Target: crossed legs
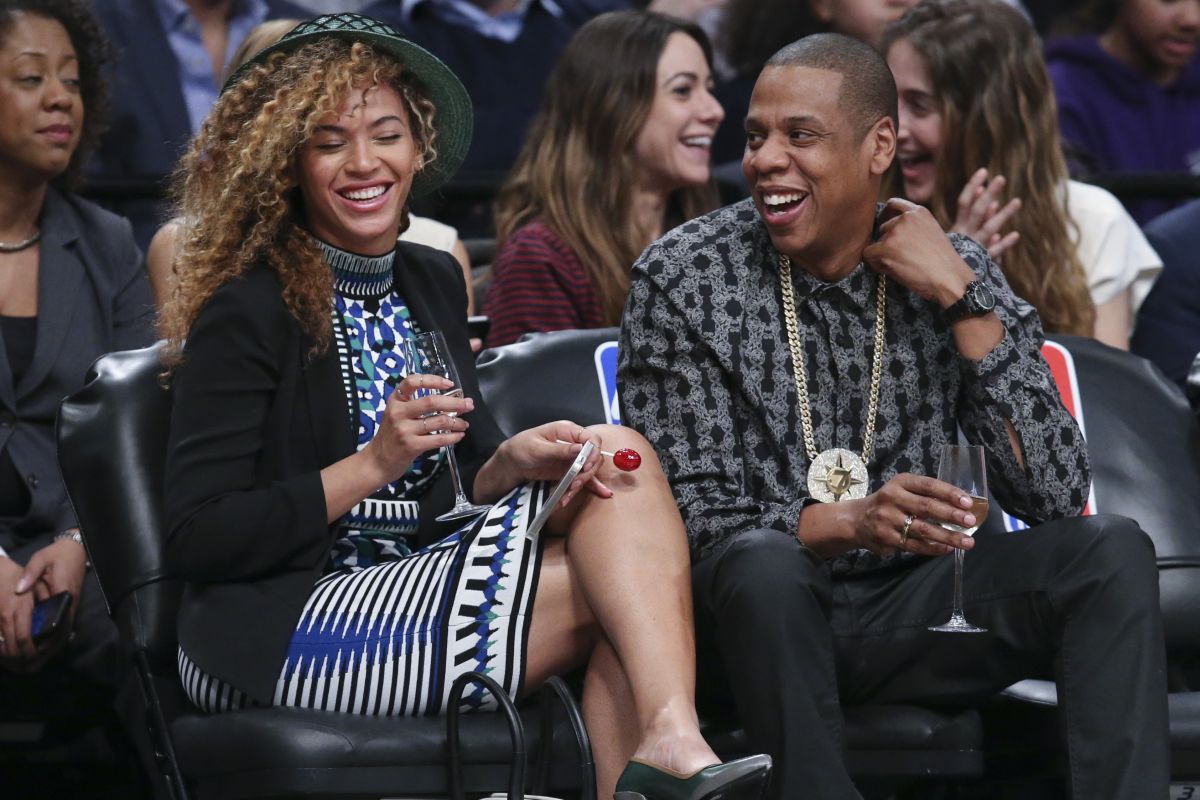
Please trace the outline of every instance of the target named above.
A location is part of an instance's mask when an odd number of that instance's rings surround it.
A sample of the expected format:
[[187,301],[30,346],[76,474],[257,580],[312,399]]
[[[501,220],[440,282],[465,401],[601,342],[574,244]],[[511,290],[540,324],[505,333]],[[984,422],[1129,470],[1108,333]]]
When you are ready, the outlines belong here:
[[550,676],[587,663],[582,711],[595,747],[599,797],[612,797],[617,778],[628,759],[634,757],[686,774],[719,761],[700,735],[694,704],[695,668],[689,557],[685,532],[665,477],[650,445],[630,428],[596,426],[606,449],[633,448],[644,457],[637,472],[622,473],[606,461],[599,476],[616,494],[605,500],[583,492],[571,506],[556,513],[548,527],[565,537],[546,542],[529,637],[525,689],[529,692]]

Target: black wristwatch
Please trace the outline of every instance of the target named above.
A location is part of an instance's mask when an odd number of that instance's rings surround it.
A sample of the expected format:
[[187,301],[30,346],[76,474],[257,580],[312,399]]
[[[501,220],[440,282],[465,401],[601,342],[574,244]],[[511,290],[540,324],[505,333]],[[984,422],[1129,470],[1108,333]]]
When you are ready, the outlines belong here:
[[957,301],[942,311],[942,320],[949,325],[969,316],[981,316],[992,311],[995,306],[995,297],[989,286],[981,280],[974,280],[968,284],[962,297]]

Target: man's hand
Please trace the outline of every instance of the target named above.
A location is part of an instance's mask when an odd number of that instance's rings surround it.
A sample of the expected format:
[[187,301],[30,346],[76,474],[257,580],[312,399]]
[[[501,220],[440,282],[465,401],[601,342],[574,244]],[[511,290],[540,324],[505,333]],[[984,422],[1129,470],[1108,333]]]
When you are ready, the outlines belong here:
[[1013,231],[1006,234],[1000,233],[1008,221],[1021,207],[1021,198],[1013,198],[1001,206],[1006,180],[1003,175],[996,175],[989,182],[987,168],[979,168],[959,194],[956,220],[949,230],[969,236],[987,249],[990,257],[998,263],[1003,253],[1018,241],[1020,233]]
[[[938,523],[950,523],[969,528],[977,523],[974,516],[965,510],[971,507],[971,498],[958,487],[932,478],[903,473],[894,477],[876,492],[859,501],[861,506],[853,531],[858,546],[882,555],[888,555],[900,550],[931,556],[945,555],[956,548],[966,550],[974,546],[973,538],[947,530]],[[907,520],[908,524],[907,536],[902,534]]]
[[878,240],[863,250],[863,257],[872,268],[891,279],[896,280],[923,298],[934,301],[942,308],[947,308],[962,297],[968,283],[976,279],[976,275],[960,256],[928,209],[900,198],[893,198],[886,203],[882,214]]
[[[903,473],[893,478],[877,491],[862,499],[810,505],[801,513],[797,533],[800,540],[820,556],[826,558],[861,548],[882,555],[889,555],[901,550],[927,556],[943,556],[956,548],[966,550],[974,546],[973,538],[942,528],[943,522],[968,527],[976,524],[969,510],[973,501],[964,491],[950,484],[931,478]],[[907,536],[903,531],[908,522]]]

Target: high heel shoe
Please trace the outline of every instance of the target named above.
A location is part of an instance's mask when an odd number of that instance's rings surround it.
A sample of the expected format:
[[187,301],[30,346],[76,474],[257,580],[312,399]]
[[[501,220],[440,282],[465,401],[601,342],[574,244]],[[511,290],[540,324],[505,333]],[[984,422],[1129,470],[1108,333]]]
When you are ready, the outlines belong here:
[[761,800],[765,793],[773,764],[769,755],[757,755],[726,763],[712,765],[689,775],[685,775],[636,760],[631,760],[618,780],[613,800]]

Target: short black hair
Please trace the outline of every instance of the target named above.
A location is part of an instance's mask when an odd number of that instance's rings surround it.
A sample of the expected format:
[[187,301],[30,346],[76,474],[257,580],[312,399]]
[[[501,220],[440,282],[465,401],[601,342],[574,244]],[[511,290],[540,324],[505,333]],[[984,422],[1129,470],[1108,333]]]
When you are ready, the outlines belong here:
[[10,34],[18,13],[34,14],[57,21],[64,27],[75,50],[79,65],[80,91],[84,112],[80,143],[73,154],[66,172],[52,182],[67,188],[73,187],[78,181],[82,171],[82,166],[107,128],[109,113],[109,93],[105,71],[112,58],[111,46],[92,15],[89,4],[84,0],[0,0],[0,41],[5,40]]
[[864,135],[881,118],[888,117],[898,129],[898,101],[895,81],[883,57],[869,45],[851,37],[835,33],[820,33],[807,36],[782,48],[768,60],[766,67],[803,67],[831,71],[842,76],[840,103],[846,108],[860,135]]

